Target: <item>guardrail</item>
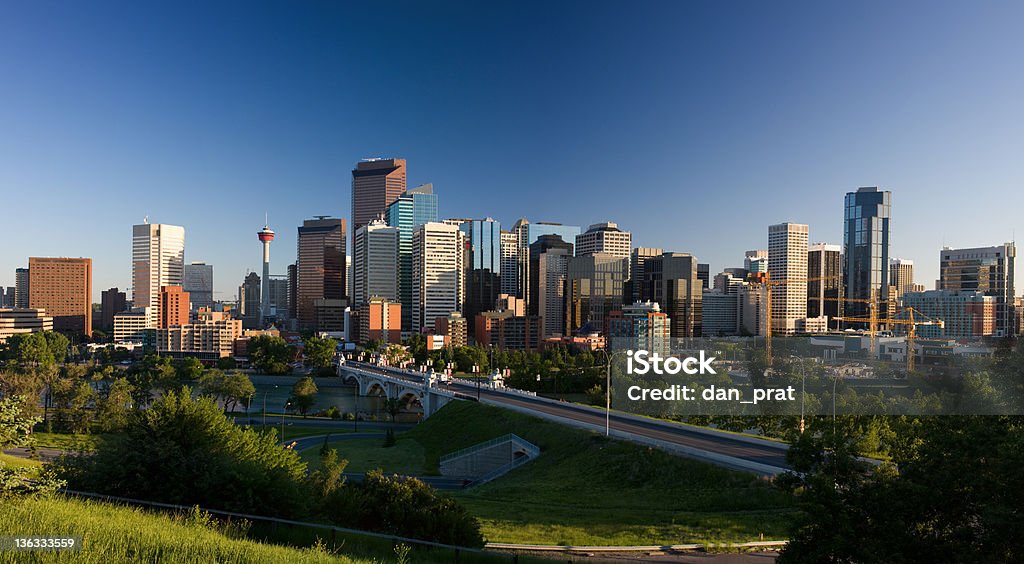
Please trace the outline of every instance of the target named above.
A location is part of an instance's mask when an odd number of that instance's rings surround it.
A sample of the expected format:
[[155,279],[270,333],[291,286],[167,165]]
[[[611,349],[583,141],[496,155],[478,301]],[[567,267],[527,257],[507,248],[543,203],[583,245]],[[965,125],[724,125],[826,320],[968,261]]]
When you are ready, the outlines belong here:
[[493,446],[501,444],[505,442],[511,442],[515,443],[526,451],[531,456],[538,456],[541,450],[536,446],[515,434],[510,433],[484,442],[443,455],[439,458],[439,462],[444,462],[466,455],[486,449]]
[[653,545],[645,546],[583,546],[561,545],[538,545],[503,543],[487,543],[486,548],[492,550],[502,550],[526,552],[538,552],[549,553],[556,552],[573,554],[592,553],[625,553],[638,552],[649,553],[656,552],[667,553],[685,551],[702,551],[724,547],[729,548],[776,548],[783,547],[789,542],[784,540],[776,541],[757,541],[742,543],[724,543],[720,545],[698,544]]

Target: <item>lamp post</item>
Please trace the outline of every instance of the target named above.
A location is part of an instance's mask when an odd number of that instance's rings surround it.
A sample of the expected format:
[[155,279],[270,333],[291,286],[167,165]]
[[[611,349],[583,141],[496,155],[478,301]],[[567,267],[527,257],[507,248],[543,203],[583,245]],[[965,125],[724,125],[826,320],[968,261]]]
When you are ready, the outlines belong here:
[[606,359],[606,420],[605,431],[606,437],[610,436],[610,373],[611,363],[616,353],[610,353],[605,349],[597,349],[605,355]]
[[[281,419],[281,440],[283,443],[284,439],[284,430],[285,418],[285,414],[282,414]],[[285,407],[285,412],[286,414],[288,408],[291,404],[290,400],[289,402],[286,402]]]
[[801,372],[801,402],[800,425],[799,431],[802,435],[805,429],[805,397],[806,393],[805,391],[806,373],[802,360],[799,365]]
[[836,427],[836,385],[838,381],[838,373],[833,379],[832,403],[833,411],[833,441],[835,437]]

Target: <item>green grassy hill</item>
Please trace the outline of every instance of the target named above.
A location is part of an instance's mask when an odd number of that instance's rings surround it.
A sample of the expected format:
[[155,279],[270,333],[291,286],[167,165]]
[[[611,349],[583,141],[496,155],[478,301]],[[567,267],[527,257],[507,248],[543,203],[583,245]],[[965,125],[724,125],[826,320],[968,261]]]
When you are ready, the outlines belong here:
[[311,549],[302,550],[232,538],[198,523],[175,519],[130,508],[103,503],[58,497],[46,498],[9,499],[0,505],[0,536],[22,535],[73,536],[83,537],[81,552],[0,552],[0,562],[64,562],[87,563],[172,562],[236,562],[333,563],[366,562]]
[[[548,544],[603,545],[652,544],[700,542],[723,543],[786,538],[785,519],[795,510],[792,498],[759,478],[620,440],[609,440],[601,435],[499,408],[471,402],[452,402],[413,429],[398,436],[398,446],[384,450],[381,440],[367,439],[348,446],[343,440],[332,444],[342,457],[352,460],[351,468],[365,469],[370,461],[379,461],[386,472],[437,474],[439,456],[512,432],[540,446],[542,456],[489,484],[454,494],[481,520],[488,541]],[[388,450],[409,454],[408,459],[397,460]]]

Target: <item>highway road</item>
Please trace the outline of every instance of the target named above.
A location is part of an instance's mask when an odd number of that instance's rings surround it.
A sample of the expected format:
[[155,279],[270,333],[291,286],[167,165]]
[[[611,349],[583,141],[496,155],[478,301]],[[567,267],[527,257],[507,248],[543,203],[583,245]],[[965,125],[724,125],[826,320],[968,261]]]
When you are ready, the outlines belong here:
[[[626,416],[613,411],[610,418],[610,426],[613,432],[617,431],[631,435],[661,441],[678,446],[770,466],[779,469],[789,469],[786,459],[787,444],[736,435],[704,428],[700,429],[667,421]],[[481,401],[516,408],[601,428],[605,427],[605,410],[566,402],[557,402],[482,386],[479,390]],[[476,399],[478,389],[474,384],[456,381],[446,388]],[[353,367],[397,377],[397,372],[389,370],[385,372],[375,366],[354,362]]]

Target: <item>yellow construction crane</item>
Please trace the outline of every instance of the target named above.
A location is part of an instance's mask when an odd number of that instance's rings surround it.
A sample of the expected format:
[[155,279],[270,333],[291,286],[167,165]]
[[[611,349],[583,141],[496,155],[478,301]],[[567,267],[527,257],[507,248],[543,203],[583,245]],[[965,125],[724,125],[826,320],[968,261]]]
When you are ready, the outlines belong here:
[[[915,362],[914,343],[916,339],[916,327],[920,325],[923,326],[937,326],[944,329],[944,321],[940,320],[932,319],[911,307],[906,307],[900,313],[907,313],[909,318],[905,319],[898,318],[878,320],[872,317],[876,323],[879,321],[892,325],[904,325],[908,327],[908,332],[906,342],[907,369],[908,373],[914,370]],[[838,320],[852,322],[871,322],[866,318],[837,317]],[[922,320],[915,318],[915,313],[925,319]],[[872,342],[875,340],[872,335]]]

